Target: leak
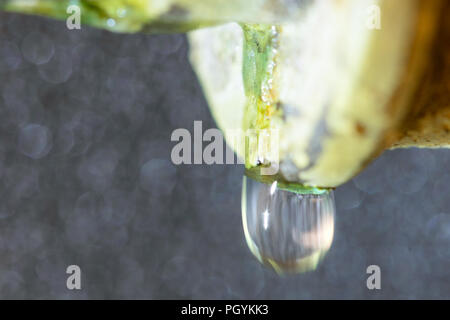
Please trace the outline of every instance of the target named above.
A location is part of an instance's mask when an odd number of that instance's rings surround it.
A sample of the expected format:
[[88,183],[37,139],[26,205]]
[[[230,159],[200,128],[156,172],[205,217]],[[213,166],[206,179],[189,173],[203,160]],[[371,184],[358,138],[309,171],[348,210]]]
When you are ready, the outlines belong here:
[[276,181],[269,184],[261,183],[244,175],[242,194],[242,217],[244,231],[247,243],[251,251],[258,259],[262,263],[272,268],[279,274],[290,273],[296,273],[314,270],[331,246],[334,233],[335,209],[333,190],[319,189],[314,188],[292,191],[288,190]]

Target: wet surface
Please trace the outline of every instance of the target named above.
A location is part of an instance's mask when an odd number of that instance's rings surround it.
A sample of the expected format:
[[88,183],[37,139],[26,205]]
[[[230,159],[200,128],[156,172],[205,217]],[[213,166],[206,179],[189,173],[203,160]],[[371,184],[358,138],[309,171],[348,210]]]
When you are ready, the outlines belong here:
[[[180,127],[193,131],[193,120],[202,120],[204,129],[215,127],[198,83],[187,59],[187,41],[182,35],[117,35],[85,27],[81,30],[66,30],[65,23],[32,17],[0,14],[0,298],[291,298],[450,298],[450,186],[449,182],[450,152],[446,150],[406,150],[387,152],[358,177],[335,191],[337,208],[334,243],[324,260],[315,272],[282,278],[260,265],[247,248],[241,222],[241,185],[243,168],[239,166],[204,165],[174,166],[170,161],[172,131]],[[67,291],[65,269],[73,263],[82,268],[82,291]],[[372,264],[380,265],[382,274],[382,291],[369,291],[366,286],[366,267]]]

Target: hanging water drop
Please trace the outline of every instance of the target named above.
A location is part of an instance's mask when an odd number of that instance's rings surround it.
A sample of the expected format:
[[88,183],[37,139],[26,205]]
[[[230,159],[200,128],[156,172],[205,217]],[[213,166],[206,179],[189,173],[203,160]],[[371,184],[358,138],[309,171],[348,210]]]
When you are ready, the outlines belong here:
[[333,191],[322,189],[309,189],[290,191],[283,185],[275,181],[271,184],[265,184],[244,176],[242,195],[242,215],[244,231],[248,246],[254,255],[258,258],[260,262],[273,268],[277,273],[292,273],[303,272],[315,269],[330,247],[333,241],[335,208]]

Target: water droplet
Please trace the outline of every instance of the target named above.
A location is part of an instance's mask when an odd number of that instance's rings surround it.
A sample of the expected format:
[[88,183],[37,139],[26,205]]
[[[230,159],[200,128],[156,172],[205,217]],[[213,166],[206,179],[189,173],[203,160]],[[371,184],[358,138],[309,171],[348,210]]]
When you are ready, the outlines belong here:
[[26,60],[34,64],[39,65],[49,62],[53,55],[55,50],[53,41],[46,35],[42,33],[38,32],[32,32],[26,36],[22,43],[21,49],[23,55]]
[[44,80],[50,83],[55,84],[63,83],[67,81],[70,77],[72,73],[73,69],[72,68],[71,53],[67,50],[61,46],[55,53],[51,60],[47,63],[39,65],[38,69],[40,77]]
[[116,21],[113,19],[111,18],[107,20],[107,25],[110,27],[114,27],[116,25]]
[[117,16],[121,18],[125,17],[126,13],[127,13],[127,9],[125,8],[120,8],[118,9],[117,10]]
[[0,72],[10,71],[11,70],[15,70],[19,67],[22,62],[20,51],[16,44],[2,39],[2,46],[0,49]]
[[20,130],[19,135],[18,143],[19,149],[23,154],[33,159],[38,159],[42,158],[46,156],[50,150],[52,146],[52,135],[49,129],[45,126],[37,124],[29,124]]
[[158,198],[162,196],[167,196],[171,194],[175,187],[176,183],[176,175],[177,171],[175,166],[170,163],[169,161],[161,159],[152,159],[146,163],[141,167],[140,174],[140,184],[143,189],[151,194],[154,198]]
[[275,181],[272,185],[260,183],[244,176],[242,199],[242,214],[244,231],[248,246],[252,252],[262,263],[271,267],[279,273],[290,273],[303,272],[315,269],[330,247],[333,241],[335,208],[333,191],[329,190],[319,194],[309,194],[292,192],[281,189]]

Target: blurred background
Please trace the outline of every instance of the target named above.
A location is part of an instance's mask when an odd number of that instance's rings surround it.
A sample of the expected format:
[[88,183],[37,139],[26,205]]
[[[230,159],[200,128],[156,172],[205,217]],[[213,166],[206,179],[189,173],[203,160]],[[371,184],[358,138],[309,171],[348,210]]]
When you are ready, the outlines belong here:
[[[188,61],[188,45],[184,35],[119,35],[83,26],[82,30],[67,30],[65,23],[42,18],[0,13],[0,298],[108,299],[112,298],[187,299],[369,299],[450,298],[450,151],[409,149],[386,152],[360,175],[336,190],[337,213],[334,244],[317,271],[294,276],[281,277],[259,264],[247,248],[241,224],[240,196],[243,167],[236,165],[173,165],[170,159],[172,130],[186,128],[192,132],[194,119],[203,121],[203,130],[215,127],[200,87]],[[82,291],[69,291],[66,287],[66,267],[74,263],[82,269]],[[366,269],[371,263],[381,267],[381,290],[368,290]]]

